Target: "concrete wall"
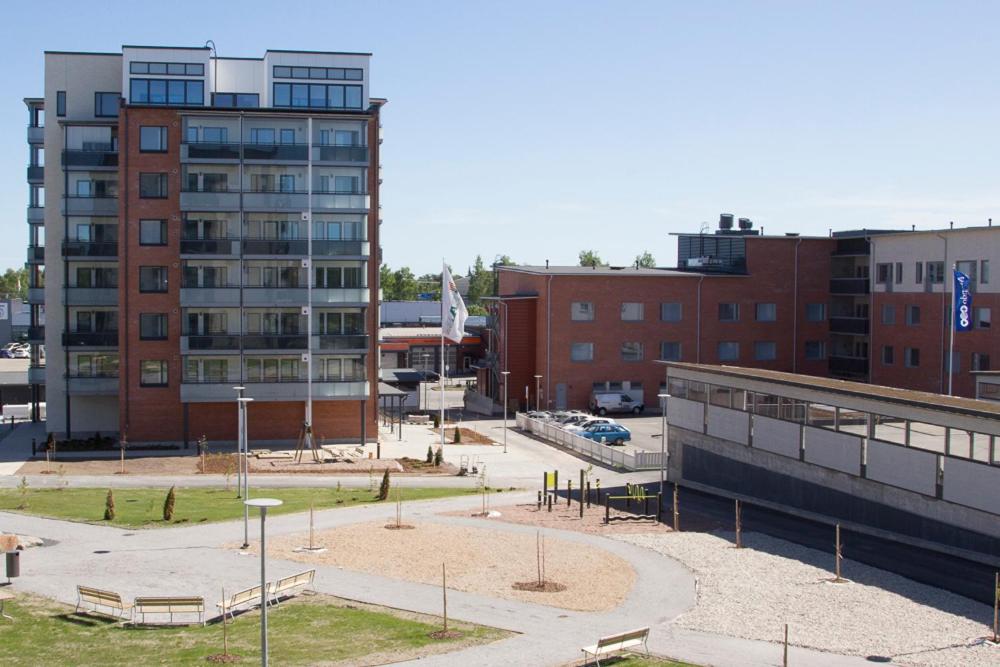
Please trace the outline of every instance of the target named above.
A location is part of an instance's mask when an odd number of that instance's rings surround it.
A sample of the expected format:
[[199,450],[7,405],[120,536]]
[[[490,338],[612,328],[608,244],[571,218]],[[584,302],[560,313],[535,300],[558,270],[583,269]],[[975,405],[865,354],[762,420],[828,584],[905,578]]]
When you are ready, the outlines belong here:
[[1000,515],[1000,467],[989,467],[979,464],[950,457],[946,457],[943,464],[944,488],[944,499]]
[[676,426],[701,433],[704,431],[704,403],[673,397],[668,400],[667,412],[668,414],[668,423],[672,426]]
[[827,429],[805,426],[803,430],[805,457],[807,462],[859,476],[861,472],[861,437],[835,432]]
[[800,426],[796,423],[755,415],[753,421],[752,446],[761,449],[788,457],[798,459],[800,450]]
[[931,496],[935,495],[936,483],[937,455],[932,453],[899,446],[895,444],[869,439],[867,447],[867,478]]
[[749,442],[750,425],[749,420],[749,413],[737,410],[729,409],[713,405],[707,405],[707,434],[745,445]]

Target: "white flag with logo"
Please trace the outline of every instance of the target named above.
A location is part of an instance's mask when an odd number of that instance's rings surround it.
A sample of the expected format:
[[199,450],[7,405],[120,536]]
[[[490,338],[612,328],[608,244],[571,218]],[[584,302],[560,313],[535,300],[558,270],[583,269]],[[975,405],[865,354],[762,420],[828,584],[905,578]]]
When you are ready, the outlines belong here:
[[453,342],[460,343],[464,335],[464,328],[468,313],[467,309],[447,266],[444,264],[442,276],[442,335]]

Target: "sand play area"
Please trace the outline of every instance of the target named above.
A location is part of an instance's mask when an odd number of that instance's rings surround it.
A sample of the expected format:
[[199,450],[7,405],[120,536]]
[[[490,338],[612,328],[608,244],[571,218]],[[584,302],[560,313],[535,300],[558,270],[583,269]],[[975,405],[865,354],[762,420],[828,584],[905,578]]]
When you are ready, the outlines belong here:
[[626,561],[602,549],[549,537],[545,539],[545,580],[564,585],[566,589],[556,592],[539,592],[513,589],[515,583],[537,581],[536,535],[482,528],[427,522],[409,522],[413,529],[391,530],[382,522],[355,524],[314,534],[316,545],[328,549],[322,553],[293,552],[308,541],[308,534],[286,535],[268,541],[268,552],[271,557],[317,565],[328,565],[398,579],[440,586],[442,561],[447,565],[447,588],[473,593],[581,611],[604,611],[613,609],[622,603],[634,585],[635,573]]

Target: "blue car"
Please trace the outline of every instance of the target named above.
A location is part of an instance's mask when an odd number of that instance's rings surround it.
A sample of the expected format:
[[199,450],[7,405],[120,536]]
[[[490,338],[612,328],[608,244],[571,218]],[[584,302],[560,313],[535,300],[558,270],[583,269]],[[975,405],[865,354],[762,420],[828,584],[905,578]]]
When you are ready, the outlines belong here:
[[619,424],[595,424],[589,428],[582,430],[576,432],[577,434],[592,440],[603,442],[608,445],[622,445],[631,439],[631,434],[629,430]]

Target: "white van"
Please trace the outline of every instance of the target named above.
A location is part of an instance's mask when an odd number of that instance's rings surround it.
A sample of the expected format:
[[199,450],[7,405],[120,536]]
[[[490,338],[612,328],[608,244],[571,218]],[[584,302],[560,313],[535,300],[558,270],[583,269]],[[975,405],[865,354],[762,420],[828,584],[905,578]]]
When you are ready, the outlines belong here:
[[590,402],[590,411],[601,416],[611,412],[630,412],[637,415],[642,413],[644,409],[644,405],[640,402],[633,400],[629,395],[618,392],[593,393]]

